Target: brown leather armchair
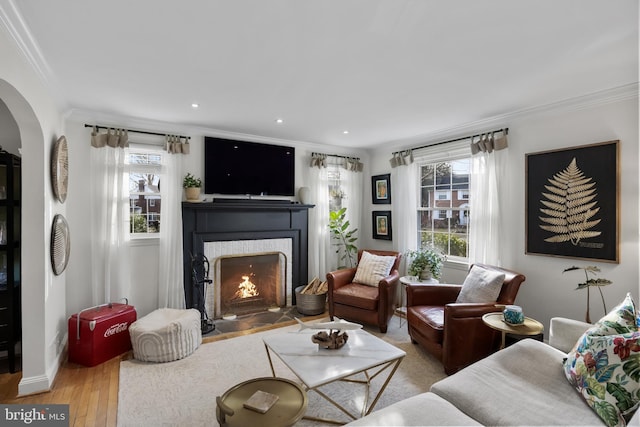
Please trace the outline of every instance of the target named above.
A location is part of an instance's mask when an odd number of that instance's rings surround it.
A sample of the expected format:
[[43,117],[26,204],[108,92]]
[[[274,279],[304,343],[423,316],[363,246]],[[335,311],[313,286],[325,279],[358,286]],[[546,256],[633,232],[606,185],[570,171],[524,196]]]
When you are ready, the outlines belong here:
[[495,266],[476,264],[476,266],[505,273],[505,278],[496,302],[488,303],[455,303],[463,285],[441,284],[407,284],[407,317],[408,331],[412,341],[419,344],[443,363],[445,372],[450,375],[499,349],[501,334],[487,326],[481,321],[484,314],[502,310],[503,305],[513,304],[520,286],[526,279],[522,274]]
[[[357,268],[343,269],[328,273],[326,277],[328,282],[328,296],[329,312],[331,319],[336,317],[369,324],[377,325],[382,333],[386,333],[389,320],[393,315],[395,298],[399,284],[399,274],[398,269],[401,257],[401,253],[390,251],[369,250],[365,250],[373,255],[390,256],[395,256],[396,260],[389,275],[380,281],[377,287],[352,282]],[[362,258],[362,249],[358,253],[358,262]]]

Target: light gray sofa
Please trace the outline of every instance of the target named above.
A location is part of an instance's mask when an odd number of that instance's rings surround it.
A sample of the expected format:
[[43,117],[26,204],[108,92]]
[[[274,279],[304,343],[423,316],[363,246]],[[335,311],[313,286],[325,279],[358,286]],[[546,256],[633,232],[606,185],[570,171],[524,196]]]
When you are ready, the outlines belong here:
[[[553,318],[550,323],[549,345],[532,339],[522,340],[503,350],[497,352],[432,385],[429,392],[414,396],[374,412],[363,418],[352,422],[347,426],[451,426],[474,425],[497,426],[596,426],[605,425],[598,416],[583,400],[573,386],[569,384],[562,368],[562,360],[573,347],[582,333],[592,325],[586,323],[564,318]],[[629,425],[640,425],[640,411],[637,411]]]

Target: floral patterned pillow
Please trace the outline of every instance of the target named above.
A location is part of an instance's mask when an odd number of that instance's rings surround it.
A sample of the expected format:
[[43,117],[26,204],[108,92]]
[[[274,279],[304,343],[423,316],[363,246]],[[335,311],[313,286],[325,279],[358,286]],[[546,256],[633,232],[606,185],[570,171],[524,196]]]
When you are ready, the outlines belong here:
[[564,362],[564,369],[566,377],[582,396],[586,402],[602,419],[609,426],[624,426],[640,404],[640,332],[636,325],[635,305],[628,294],[624,301],[583,334]]
[[597,322],[594,326],[584,333],[586,334],[603,336],[613,334],[621,334],[638,330],[635,304],[630,294],[628,293],[623,301],[617,306]]

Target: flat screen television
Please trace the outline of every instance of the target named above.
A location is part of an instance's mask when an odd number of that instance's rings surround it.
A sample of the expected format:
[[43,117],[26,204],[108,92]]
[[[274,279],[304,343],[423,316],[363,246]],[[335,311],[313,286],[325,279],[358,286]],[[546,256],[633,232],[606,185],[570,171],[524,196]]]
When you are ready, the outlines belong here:
[[294,196],[295,187],[295,151],[293,147],[225,139],[205,136],[204,143],[205,162],[204,167],[204,186],[205,194]]

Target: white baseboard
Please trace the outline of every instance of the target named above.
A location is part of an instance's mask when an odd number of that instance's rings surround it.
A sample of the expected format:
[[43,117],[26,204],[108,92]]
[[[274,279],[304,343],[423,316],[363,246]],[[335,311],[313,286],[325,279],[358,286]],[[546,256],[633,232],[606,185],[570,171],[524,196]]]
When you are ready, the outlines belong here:
[[[18,385],[18,397],[38,393],[46,392],[50,391],[60,366],[66,358],[66,348],[63,344],[61,350],[57,352],[56,358],[54,362],[44,375],[39,375],[31,377],[25,377],[24,374]],[[67,341],[67,334],[66,334],[61,342],[64,343]]]

